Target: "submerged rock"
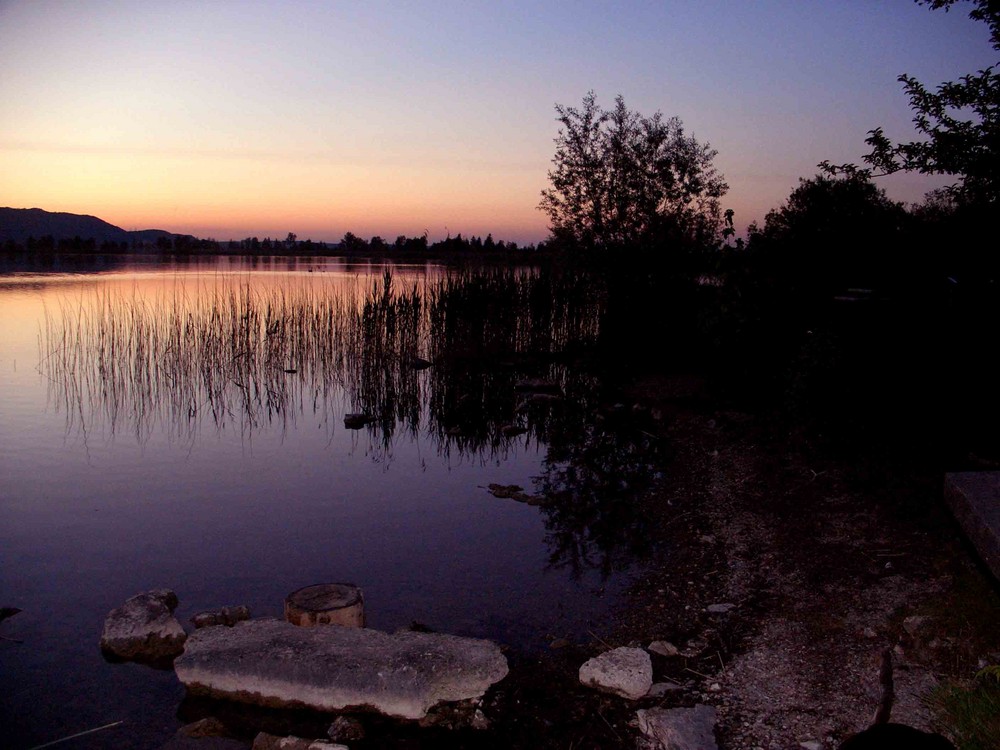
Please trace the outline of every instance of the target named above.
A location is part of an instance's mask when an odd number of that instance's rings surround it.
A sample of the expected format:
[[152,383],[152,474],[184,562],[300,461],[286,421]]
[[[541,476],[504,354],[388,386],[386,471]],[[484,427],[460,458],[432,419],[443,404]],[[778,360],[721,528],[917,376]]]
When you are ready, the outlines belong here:
[[580,682],[587,686],[633,700],[641,698],[647,694],[652,685],[652,665],[648,652],[638,648],[622,647],[614,649],[589,660],[580,667],[579,674]]
[[374,420],[370,415],[359,413],[350,413],[344,415],[344,425],[346,429],[358,430],[363,428]]
[[544,496],[531,495],[525,492],[521,486],[517,485],[502,485],[495,483],[490,483],[487,488],[494,497],[505,499],[512,499],[530,505],[536,506],[544,504],[545,500]]
[[105,654],[120,659],[152,662],[171,659],[182,652],[187,635],[181,625],[172,615],[179,603],[176,594],[168,589],[158,589],[139,594],[129,599],[121,606],[109,612],[104,624],[100,645]]
[[193,694],[223,697],[264,706],[283,707],[307,707],[322,711],[337,711],[351,708],[368,709],[398,718],[421,719],[435,704],[477,698],[508,673],[507,661],[493,642],[442,634],[401,631],[392,635],[371,629],[336,627],[301,628],[271,617],[241,622],[231,628],[207,628],[196,631],[188,640],[183,655],[174,662],[177,676]]
[[538,393],[561,394],[561,388],[556,382],[539,379],[526,379],[515,383],[515,391],[525,393]]
[[716,709],[706,705],[699,705],[692,708],[677,708],[669,709],[655,708],[637,711],[637,718],[640,731],[658,747],[667,750],[717,750],[714,729],[716,722]]

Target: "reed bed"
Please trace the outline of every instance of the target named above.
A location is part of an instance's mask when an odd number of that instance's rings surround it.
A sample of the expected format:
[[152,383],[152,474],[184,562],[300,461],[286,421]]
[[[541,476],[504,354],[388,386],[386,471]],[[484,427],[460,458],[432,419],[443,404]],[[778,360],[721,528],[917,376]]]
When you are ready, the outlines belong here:
[[[205,424],[246,433],[278,421],[284,428],[306,412],[331,422],[348,410],[368,414],[383,448],[389,450],[398,429],[415,434],[424,427],[444,442],[454,422],[455,403],[477,399],[478,427],[467,429],[462,449],[497,448],[496,423],[511,419],[511,375],[480,368],[469,377],[468,359],[480,361],[527,353],[548,355],[597,340],[601,303],[599,290],[582,278],[538,271],[479,269],[401,284],[388,269],[382,275],[323,285],[291,276],[278,283],[261,284],[248,277],[225,276],[161,289],[154,294],[107,285],[63,301],[59,309],[46,314],[41,339],[41,369],[52,382],[50,397],[66,415],[68,427],[86,431],[99,423],[112,434],[130,429],[142,441],[159,429],[190,438]],[[414,366],[418,357],[432,360],[436,366],[426,373]]]

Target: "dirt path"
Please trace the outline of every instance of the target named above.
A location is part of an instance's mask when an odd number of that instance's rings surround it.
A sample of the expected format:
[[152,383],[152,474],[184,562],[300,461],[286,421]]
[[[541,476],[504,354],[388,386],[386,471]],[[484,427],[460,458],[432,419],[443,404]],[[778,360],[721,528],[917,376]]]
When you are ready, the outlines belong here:
[[[995,664],[1000,653],[1000,597],[973,561],[941,500],[941,475],[926,467],[815,458],[817,454],[746,414],[682,407],[669,398],[653,407],[665,411],[664,435],[676,452],[667,481],[646,503],[661,535],[657,562],[633,590],[634,608],[622,618],[620,640],[643,641],[664,638],[679,645],[683,655],[654,662],[658,675],[685,685],[663,701],[664,706],[710,703],[719,709],[718,735],[722,749],[832,747],[870,722],[877,702],[880,654],[885,647],[894,648],[896,700],[892,720],[927,729],[933,720],[921,699],[944,677],[970,677],[987,660]],[[737,605],[728,614],[712,615],[704,609],[715,602]],[[643,393],[671,394],[669,384],[654,389],[647,384]]]

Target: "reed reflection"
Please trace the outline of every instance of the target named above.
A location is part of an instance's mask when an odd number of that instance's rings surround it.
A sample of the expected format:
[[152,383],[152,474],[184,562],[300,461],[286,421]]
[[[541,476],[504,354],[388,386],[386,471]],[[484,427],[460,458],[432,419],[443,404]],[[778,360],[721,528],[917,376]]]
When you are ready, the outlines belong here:
[[[382,275],[322,283],[289,277],[279,283],[261,283],[250,276],[226,276],[149,293],[117,287],[96,287],[46,314],[41,344],[41,371],[49,378],[49,403],[65,415],[67,432],[134,435],[141,444],[158,432],[192,444],[205,427],[247,438],[264,429],[294,430],[300,420],[318,422],[331,434],[347,414],[364,414],[372,459],[388,463],[398,440],[429,440],[442,458],[487,464],[502,460],[514,446],[544,448],[547,454],[534,486],[549,530],[550,564],[577,572],[594,567],[609,573],[630,559],[644,536],[630,500],[651,475],[656,452],[646,439],[609,425],[598,412],[601,378],[579,366],[575,355],[597,344],[605,295],[592,277],[546,270],[482,269],[400,280],[387,268]],[[526,380],[545,387],[523,387]]]

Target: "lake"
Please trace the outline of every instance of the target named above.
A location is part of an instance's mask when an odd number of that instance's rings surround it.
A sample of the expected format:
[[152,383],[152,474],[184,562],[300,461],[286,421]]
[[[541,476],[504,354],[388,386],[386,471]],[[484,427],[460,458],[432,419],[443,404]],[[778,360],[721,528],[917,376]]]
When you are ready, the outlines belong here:
[[[601,381],[564,354],[595,333],[596,314],[586,293],[566,302],[533,271],[455,274],[434,263],[390,266],[325,259],[225,258],[168,261],[127,259],[84,267],[62,259],[46,270],[8,268],[0,280],[0,605],[24,610],[0,626],[0,647],[0,718],[4,746],[26,748],[117,720],[126,724],[113,735],[115,747],[156,747],[175,732],[183,690],[172,672],[104,661],[97,645],[106,613],[140,591],[164,586],[177,591],[182,624],[198,611],[245,603],[256,616],[280,616],[285,595],[317,582],[353,582],[364,590],[368,627],[391,631],[417,622],[437,631],[494,639],[520,655],[543,650],[553,638],[581,638],[602,628],[621,597],[643,543],[641,522],[629,515],[627,498],[650,472],[643,446],[607,429],[597,416]],[[520,485],[539,505],[492,496],[489,484]],[[541,378],[561,395],[535,398],[522,382]],[[369,420],[361,429],[346,429],[343,416],[358,412]],[[73,747],[108,747],[109,735],[97,735]]]

